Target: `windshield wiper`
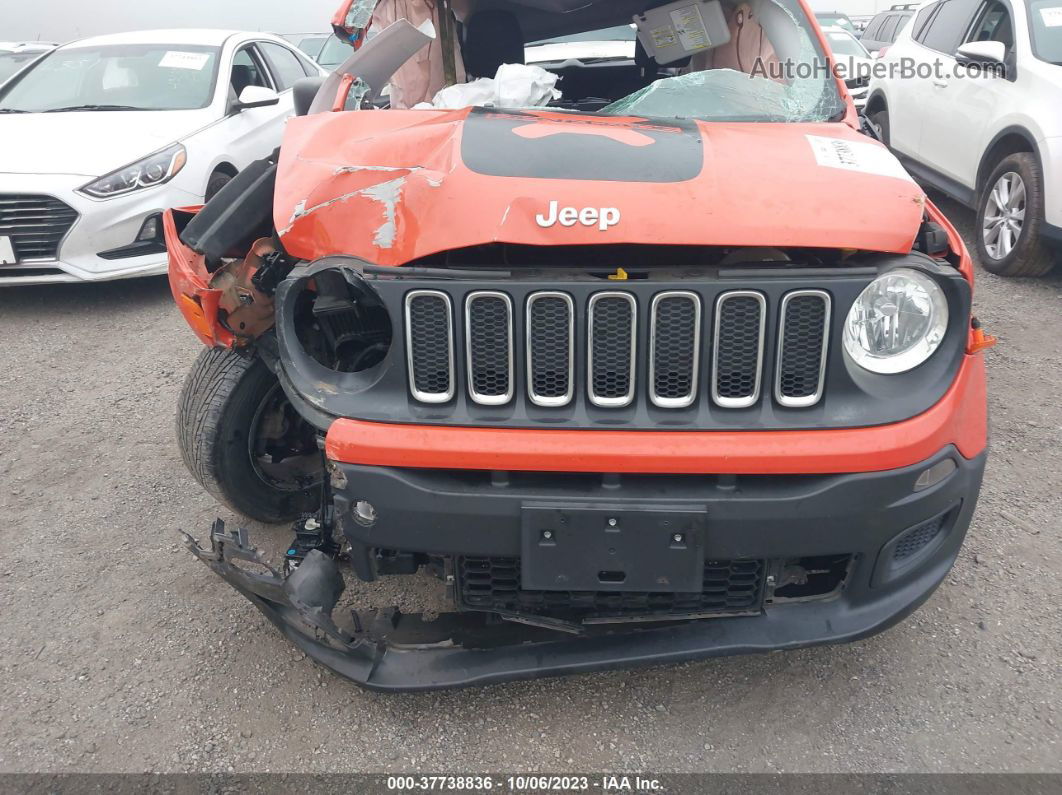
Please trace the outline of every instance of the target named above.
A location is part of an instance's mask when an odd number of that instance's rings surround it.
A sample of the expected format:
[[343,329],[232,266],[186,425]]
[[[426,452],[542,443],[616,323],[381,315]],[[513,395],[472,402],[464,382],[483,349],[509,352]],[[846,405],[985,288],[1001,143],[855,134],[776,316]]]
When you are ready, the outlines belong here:
[[70,106],[50,109],[42,112],[48,113],[69,112],[96,111],[142,111],[147,109],[139,107],[126,105],[102,104],[84,104],[86,105]]
[[0,114],[20,114],[29,113],[30,111],[14,108],[0,108]]

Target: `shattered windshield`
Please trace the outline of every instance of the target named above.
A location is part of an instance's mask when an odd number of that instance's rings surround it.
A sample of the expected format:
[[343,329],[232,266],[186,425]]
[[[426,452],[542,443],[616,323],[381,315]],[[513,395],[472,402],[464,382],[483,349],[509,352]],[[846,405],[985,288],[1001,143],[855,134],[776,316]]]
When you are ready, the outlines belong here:
[[[660,64],[677,68],[677,74],[663,77],[600,110],[606,115],[640,115],[660,117],[689,117],[714,121],[753,121],[802,122],[825,121],[841,116],[846,108],[809,20],[796,0],[754,0],[740,3],[720,3],[725,20],[725,29],[710,30],[711,24],[704,24],[708,46],[703,46],[685,61]],[[683,54],[685,43],[680,36],[676,48],[665,39],[665,59]]]

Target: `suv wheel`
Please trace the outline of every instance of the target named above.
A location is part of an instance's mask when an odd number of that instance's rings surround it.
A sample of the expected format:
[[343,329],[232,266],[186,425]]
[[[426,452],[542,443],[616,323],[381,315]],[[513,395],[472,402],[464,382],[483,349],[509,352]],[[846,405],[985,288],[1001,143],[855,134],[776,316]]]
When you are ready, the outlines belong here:
[[288,402],[275,375],[259,357],[249,358],[229,349],[207,348],[199,355],[183,387],[177,413],[177,435],[182,457],[190,472],[205,489],[239,513],[258,521],[271,524],[291,521],[320,507],[323,458],[317,446],[315,431],[303,421]]
[[886,147],[890,146],[890,139],[889,116],[887,111],[883,110],[874,113],[869,117],[869,121],[876,131],[879,139]]
[[1039,164],[1031,153],[1016,153],[1003,159],[991,173],[979,198],[977,220],[977,249],[982,265],[990,272],[1004,276],[1041,276],[1050,271],[1054,264],[1054,254],[1040,238],[1039,228],[1044,212],[1044,199]]

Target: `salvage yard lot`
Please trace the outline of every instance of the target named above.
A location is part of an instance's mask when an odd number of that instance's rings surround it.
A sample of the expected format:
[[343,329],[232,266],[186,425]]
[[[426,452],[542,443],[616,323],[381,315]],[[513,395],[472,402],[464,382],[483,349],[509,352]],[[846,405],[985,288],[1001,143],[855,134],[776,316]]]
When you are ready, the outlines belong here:
[[[182,549],[178,527],[204,539],[219,509],[183,469],[172,431],[177,394],[200,345],[183,324],[163,280],[0,290],[0,680],[0,771],[539,771],[1062,771],[1062,576],[1062,272],[1042,280],[1005,280],[978,270],[976,313],[1002,344],[988,354],[993,445],[980,507],[955,570],[924,608],[895,629],[854,645],[430,694],[382,695],[365,692],[308,662],[245,601]],[[251,527],[260,543],[274,553],[291,537],[287,528]],[[397,583],[361,590],[375,607],[393,602]],[[968,236],[973,214],[944,200],[941,206]]]

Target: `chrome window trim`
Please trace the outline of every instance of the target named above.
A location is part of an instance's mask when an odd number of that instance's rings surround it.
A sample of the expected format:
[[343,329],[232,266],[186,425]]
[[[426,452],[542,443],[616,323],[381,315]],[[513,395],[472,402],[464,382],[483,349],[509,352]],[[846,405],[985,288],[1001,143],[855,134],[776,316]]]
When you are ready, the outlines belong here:
[[[436,290],[413,290],[406,294],[404,301],[404,321],[406,337],[407,368],[410,392],[417,401],[428,404],[439,404],[446,403],[453,399],[456,393],[454,328],[453,307],[449,294]],[[413,342],[411,324],[411,304],[414,299],[423,296],[442,298],[447,308],[448,319],[449,387],[447,393],[425,393],[417,390],[413,363]]]
[[[465,307],[466,367],[469,395],[473,402],[486,406],[499,406],[507,404],[513,399],[515,392],[515,362],[513,305],[511,299],[506,293],[488,290],[470,292],[465,299]],[[472,302],[482,298],[502,299],[505,303],[508,316],[507,326],[508,346],[508,389],[504,395],[498,396],[482,395],[474,389],[474,371],[472,357],[472,337],[471,314]]]
[[[650,313],[649,364],[650,398],[652,404],[660,408],[687,408],[695,402],[698,394],[701,347],[701,335],[702,313],[701,300],[699,294],[689,291],[676,290],[658,293],[652,300]],[[693,355],[691,379],[691,391],[688,396],[680,398],[660,398],[656,392],[656,374],[655,369],[657,313],[659,302],[671,298],[683,298],[693,301],[695,309],[695,320],[693,346]]]
[[[568,293],[552,291],[530,293],[527,299],[526,310],[526,329],[527,387],[529,400],[536,406],[551,408],[562,407],[570,404],[574,397],[575,383],[575,308],[574,301]],[[538,396],[534,391],[531,312],[533,304],[541,298],[555,298],[563,300],[567,305],[569,313],[568,336],[568,388],[564,396],[554,398]]]
[[[633,294],[621,291],[603,291],[592,294],[588,302],[587,336],[588,381],[587,388],[590,402],[596,407],[605,408],[621,408],[629,406],[634,400],[636,389],[637,342],[638,334],[637,301]],[[622,298],[630,304],[632,314],[631,321],[631,337],[629,383],[629,389],[626,395],[614,398],[600,397],[595,394],[593,381],[594,367],[593,344],[594,310],[597,303],[607,298]]]
[[[830,337],[830,328],[832,317],[832,298],[827,291],[816,289],[803,289],[792,291],[784,295],[780,306],[775,381],[775,399],[782,406],[792,408],[804,408],[816,405],[823,397],[825,386],[825,376]],[[817,389],[814,395],[803,398],[784,397],[781,389],[782,367],[782,359],[784,348],[786,310],[792,298],[812,296],[821,298],[825,304],[825,313],[823,331],[823,339]]]
[[[761,395],[764,358],[767,309],[766,299],[763,293],[753,290],[734,290],[720,294],[717,298],[715,306],[714,331],[712,352],[712,378],[711,395],[714,403],[723,408],[746,408],[756,404]],[[720,331],[723,305],[726,301],[742,297],[754,298],[760,304],[760,322],[755,385],[753,393],[749,396],[737,398],[721,397],[718,390],[718,366]]]

